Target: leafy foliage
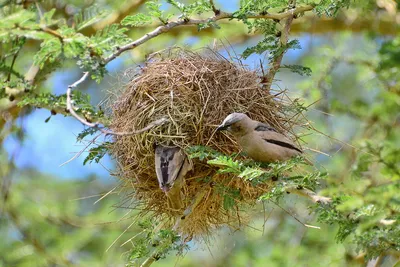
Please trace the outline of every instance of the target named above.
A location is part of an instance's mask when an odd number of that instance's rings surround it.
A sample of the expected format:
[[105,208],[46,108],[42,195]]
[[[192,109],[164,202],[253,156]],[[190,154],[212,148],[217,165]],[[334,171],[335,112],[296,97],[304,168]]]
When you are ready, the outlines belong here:
[[308,67],[307,67],[300,65],[282,65],[281,68],[286,68],[290,70],[294,73],[298,74],[302,76],[311,76],[312,70]]
[[167,2],[178,9],[181,13],[180,18],[185,19],[187,19],[193,15],[197,14],[198,15],[208,11],[212,11],[212,9],[209,1],[203,0],[198,1],[194,1],[194,3],[190,4],[184,4],[181,2],[174,0],[167,0]]
[[[344,85],[335,85],[335,74],[338,67],[345,68],[345,64],[358,66],[356,71],[348,75],[349,79],[357,81],[355,77],[362,79],[370,75],[374,78],[363,88],[363,93],[355,94],[348,93],[345,88],[340,94],[329,95],[329,102],[319,103],[319,108],[326,112],[336,114],[342,120],[347,116],[351,116],[361,137],[357,137],[359,150],[352,157],[348,157],[349,164],[341,168],[347,170],[347,176],[328,179],[329,188],[325,190],[336,197],[333,202],[328,206],[316,208],[321,222],[339,225],[337,236],[339,242],[347,241],[357,245],[357,251],[365,253],[368,259],[374,258],[389,251],[399,251],[399,194],[398,196],[400,170],[399,159],[400,155],[398,143],[398,125],[392,123],[399,120],[399,108],[393,103],[398,101],[398,87],[391,82],[397,74],[394,70],[398,64],[391,60],[391,52],[396,59],[396,52],[389,47],[395,48],[393,40],[382,45],[379,50],[379,58],[367,56],[359,52],[345,56],[340,52],[325,47],[315,55],[316,62],[307,62],[315,65],[314,80],[304,84],[305,88],[315,87],[322,91]],[[376,92],[372,98],[366,98],[364,94],[372,89]],[[339,45],[343,46],[348,37],[341,39]],[[352,87],[357,89],[360,85],[353,82]],[[327,78],[328,82],[321,82],[321,77]],[[322,61],[321,51],[325,57]]]
[[88,136],[90,136],[96,133],[97,131],[97,129],[95,128],[87,128],[82,131],[82,132],[78,134],[77,138],[77,142],[81,142],[82,141]]
[[[400,250],[399,216],[400,206],[399,191],[400,187],[399,108],[400,38],[387,36],[382,44],[382,38],[370,41],[378,44],[371,53],[360,54],[361,46],[353,55],[345,37],[335,35],[335,49],[329,44],[313,52],[306,63],[310,68],[297,64],[280,66],[300,75],[309,76],[313,69],[313,76],[305,77],[298,90],[312,102],[317,102],[316,107],[323,114],[312,119],[337,127],[346,125],[346,135],[338,138],[350,142],[361,149],[349,152],[347,148],[340,160],[330,159],[335,164],[328,177],[323,171],[299,171],[295,168],[305,162],[299,157],[282,163],[264,164],[242,159],[241,155],[225,155],[205,147],[193,147],[188,149],[189,156],[219,167],[219,172],[232,174],[238,179],[246,179],[256,186],[262,183],[274,184],[271,190],[260,199],[277,202],[286,194],[287,187],[308,188],[317,191],[321,184],[327,185],[324,194],[334,196],[331,203],[309,208],[317,214],[320,222],[338,226],[336,241],[355,244],[359,252],[365,253],[368,259]],[[42,81],[56,71],[64,72],[74,65],[91,73],[93,79],[100,82],[106,73],[106,59],[132,40],[131,36],[142,33],[141,26],[169,23],[175,15],[180,22],[199,17],[207,22],[196,25],[198,29],[230,27],[205,18],[215,15],[210,1],[168,1],[146,1],[143,13],[136,13],[99,28],[93,26],[98,22],[109,19],[105,6],[88,8],[84,3],[45,2],[25,1],[4,1],[0,3],[0,105],[16,100],[16,110],[27,107],[44,108],[55,114],[69,115],[66,109],[66,96],[51,94]],[[34,262],[40,265],[69,265],[69,258],[85,258],[105,249],[96,246],[112,242],[99,234],[105,231],[85,231],[76,225],[87,225],[78,220],[84,208],[72,204],[65,210],[66,199],[59,201],[61,191],[73,197],[77,190],[58,190],[65,186],[42,179],[32,187],[29,176],[40,177],[35,172],[16,180],[11,196],[4,194],[5,206],[0,209],[7,216],[0,216],[4,239],[0,251],[4,251],[0,264],[13,265],[28,265]],[[287,0],[242,0],[231,18],[246,26],[250,33],[262,34],[262,40],[244,49],[243,58],[255,54],[266,55],[271,62],[290,49],[300,49],[299,41],[290,39],[286,45],[281,44],[282,21],[248,18],[254,16],[285,12],[293,8]],[[182,252],[187,248],[173,231],[160,228],[149,220],[141,223],[141,235],[132,241],[133,247],[128,258],[132,266],[146,257],[163,258],[172,251]],[[324,0],[314,2],[299,0],[297,6],[312,5],[317,15],[336,16],[339,11],[351,7],[355,10],[384,10],[385,0],[377,6],[376,1]],[[106,120],[103,111],[91,106],[89,96],[74,90],[73,104],[78,114],[89,121]],[[236,191],[216,185],[223,198],[223,208],[228,211],[233,209],[239,195]],[[107,153],[108,142],[91,149],[83,164],[97,162]],[[5,172],[14,166],[1,160],[5,158],[0,152],[0,175],[6,181],[10,175]],[[41,68],[34,80],[28,80],[26,73],[32,61]],[[23,134],[23,130],[13,125],[0,131],[0,141],[7,132]],[[97,129],[87,128],[78,137],[78,142],[95,133]],[[292,112],[306,111],[306,106],[295,99]],[[315,238],[306,246],[317,248],[326,247],[325,243],[317,246],[320,239]],[[109,218],[104,209],[93,211],[100,219]],[[50,256],[40,247],[40,243],[52,245]],[[4,113],[4,118],[11,115],[12,120],[21,115],[12,110]],[[29,233],[35,233],[36,229],[45,229],[44,233],[31,239]],[[9,236],[16,228],[21,230],[21,237]],[[286,244],[294,243],[291,235],[281,250],[286,251]],[[353,66],[349,72],[337,70]],[[231,253],[230,257],[235,260],[239,253]],[[109,2],[107,8],[121,4]],[[57,255],[68,255],[65,259],[52,256]],[[326,142],[316,146],[326,149]],[[279,239],[271,243],[279,247]],[[335,114],[337,121],[326,114]],[[64,230],[66,237],[57,236]],[[377,33],[373,28],[370,37]],[[342,132],[335,128],[333,134]],[[117,236],[124,229],[117,229]],[[238,24],[232,24],[236,32]],[[2,191],[6,184],[2,179]],[[47,210],[51,210],[52,216],[48,216]],[[374,12],[367,17],[376,17]],[[296,248],[296,253],[305,247]],[[10,228],[9,221],[16,227]],[[44,202],[38,202],[39,195]],[[14,218],[21,218],[21,224]],[[94,265],[92,261],[84,265]],[[107,257],[102,254],[97,258]]]
[[88,164],[86,163],[91,163],[94,161],[97,163],[99,163],[102,158],[108,153],[108,149],[110,144],[109,142],[105,142],[95,147],[89,149],[89,153],[87,157],[84,159],[83,164],[84,165]]
[[[229,173],[238,177],[238,179],[243,179],[251,181],[254,186],[263,183],[275,181],[273,190],[260,198],[264,200],[281,197],[285,191],[285,187],[302,187],[315,190],[321,179],[325,177],[326,173],[316,171],[308,173],[307,172],[299,173],[294,169],[302,164],[307,164],[302,157],[297,157],[284,162],[272,163],[267,164],[253,161],[254,160],[244,160],[234,159],[238,156],[236,154],[227,156],[215,151],[210,148],[201,146],[196,146],[188,149],[189,156],[192,158],[198,158],[201,160],[207,160],[207,164],[216,166],[220,168],[219,173]],[[227,196],[227,202],[232,203],[232,193],[229,192],[223,196]]]
[[[53,19],[55,12],[55,8],[41,15],[39,19],[37,15],[33,12],[25,10],[21,10],[3,18],[5,22],[0,29],[0,39],[4,38],[5,42],[9,39],[22,38],[41,40],[40,49],[34,56],[34,63],[38,65],[43,69],[47,64],[66,59],[79,59],[77,63],[80,67],[91,72],[93,79],[100,81],[106,72],[103,57],[115,51],[116,48],[125,44],[130,40],[124,33],[128,30],[115,24],[108,26],[101,30],[97,31],[95,35],[88,37],[78,32],[104,17],[104,12],[100,12],[97,16],[88,16],[83,15],[84,12],[79,13],[75,16],[76,22],[75,27],[69,27],[66,21],[61,19]],[[57,26],[56,30],[51,28]]]
[[[110,206],[119,201],[117,196],[111,196],[94,205],[92,200],[86,198],[96,192],[108,191],[110,189],[97,179],[89,180],[68,180],[43,174],[33,170],[15,170],[13,174],[19,177],[13,181],[14,185],[8,196],[7,203],[7,208],[2,210],[2,215],[8,214],[0,217],[0,234],[4,242],[0,242],[1,264],[8,266],[31,266],[33,261],[38,265],[44,266],[53,265],[70,265],[75,263],[67,255],[76,255],[80,265],[101,265],[106,264],[113,265],[117,264],[121,265],[125,263],[121,255],[124,251],[120,246],[123,242],[119,241],[109,250],[113,253],[104,253],[116,236],[126,231],[122,236],[122,240],[126,240],[136,232],[136,228],[126,229],[129,225],[128,221],[117,224],[103,223],[105,222],[119,220],[125,212],[121,209],[110,213]],[[12,171],[0,155],[0,173],[2,178]],[[51,249],[47,249],[47,244],[51,244]],[[14,233],[12,236],[8,235],[10,231]],[[83,253],[84,257],[79,257]]]
[[337,15],[337,12],[342,8],[349,8],[351,1],[349,0],[321,0],[319,4],[316,6],[315,10],[318,15],[322,15],[333,16]]
[[[66,105],[66,94],[56,96],[50,93],[44,93],[38,94],[32,93],[30,94],[25,94],[24,96],[18,104],[19,107],[30,106],[41,108],[45,108],[50,110],[55,113],[67,114]],[[90,103],[90,95],[85,94],[79,91],[75,91],[72,95],[72,100],[75,111],[83,116],[86,120],[91,121],[95,121],[101,119],[104,115],[103,111],[95,109]]]
[[140,13],[139,14],[131,15],[124,18],[121,22],[122,25],[127,26],[132,26],[136,27],[137,26],[141,26],[150,23],[152,20],[152,16]]
[[166,229],[158,229],[158,225],[152,220],[148,218],[141,221],[138,224],[141,229],[140,235],[137,235],[133,241],[134,243],[133,249],[130,252],[128,258],[128,266],[137,266],[141,259],[148,257],[151,257],[157,260],[165,258],[168,253],[175,251],[180,255],[186,250],[189,249],[187,245],[181,242],[180,237],[177,233],[172,230]]

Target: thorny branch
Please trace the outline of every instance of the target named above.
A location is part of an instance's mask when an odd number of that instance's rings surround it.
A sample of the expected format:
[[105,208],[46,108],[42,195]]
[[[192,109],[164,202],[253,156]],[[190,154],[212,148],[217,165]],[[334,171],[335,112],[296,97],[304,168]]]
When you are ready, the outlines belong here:
[[72,103],[71,96],[72,89],[77,87],[80,84],[85,81],[89,74],[89,72],[84,72],[83,76],[78,80],[72,84],[68,86],[68,88],[66,94],[67,98],[66,101],[67,109],[73,117],[74,117],[83,124],[89,127],[94,128],[106,135],[110,135],[125,136],[139,134],[149,130],[157,126],[164,124],[168,119],[164,117],[151,123],[142,129],[129,132],[113,132],[105,129],[101,127],[99,122],[95,122],[93,123],[89,122],[80,116],[76,113]]
[[220,10],[216,8],[214,1],[215,0],[209,0],[209,2],[213,11],[215,15],[218,15],[220,12]]
[[289,14],[288,15],[280,19],[280,23],[283,24],[283,28],[281,31],[280,42],[280,46],[284,48],[284,49],[272,62],[269,70],[265,76],[263,78],[264,83],[265,81],[264,87],[267,91],[268,90],[270,89],[274,78],[281,65],[282,60],[285,53],[287,49],[286,46],[287,46],[290,28],[294,18],[297,13],[296,12],[297,9],[295,8],[296,2],[296,0],[290,0],[288,4],[289,11],[285,12]]
[[[310,199],[312,202],[324,205],[332,202],[332,199],[321,195],[319,195],[313,191],[306,188],[300,188],[296,186],[285,187],[286,192],[295,194]],[[383,226],[388,226],[393,224],[396,223],[396,220],[386,219],[382,219],[378,222]]]
[[312,202],[317,203],[323,204],[327,204],[331,202],[331,199],[327,197],[321,196],[310,190],[305,188],[300,188],[296,187],[292,186],[294,187],[286,187],[285,190],[290,193],[296,194],[307,198],[311,200]]
[[[124,52],[135,48],[155,37],[172,29],[181,26],[196,25],[213,22],[224,19],[230,19],[234,18],[234,14],[220,11],[216,9],[213,1],[211,0],[210,3],[215,14],[214,16],[206,19],[183,19],[176,21],[169,22],[166,24],[158,27],[154,30],[146,34],[140,38],[126,45],[121,47],[114,53],[105,59],[105,65],[116,58]],[[67,109],[71,114],[74,117],[83,124],[92,128],[96,128],[101,132],[107,135],[111,135],[124,136],[138,134],[146,131],[156,126],[162,125],[168,120],[165,118],[155,121],[144,128],[136,131],[115,133],[99,127],[100,123],[98,122],[92,123],[79,116],[75,111],[72,105],[71,94],[72,88],[76,87],[88,77],[89,73],[85,72],[83,76],[77,81],[69,86],[67,90]],[[291,0],[289,3],[289,10],[281,13],[273,14],[266,13],[268,14],[249,15],[248,18],[261,19],[259,18],[268,19],[272,19],[281,21],[285,21],[285,26],[282,32],[281,41],[282,46],[286,45],[291,24],[295,15],[312,10],[315,6],[308,5],[295,8],[295,0]],[[267,75],[269,84],[268,88],[271,86],[272,80],[280,66],[280,65],[284,52],[276,59],[276,60]]]
[[[177,27],[199,25],[226,19],[234,19],[235,17],[234,13],[224,12],[216,8],[213,0],[210,0],[210,4],[214,13],[214,16],[204,19],[180,19],[176,21],[172,21],[160,26],[136,40],[122,47],[118,48],[116,52],[112,54],[104,60],[105,64],[106,64],[113,60],[126,51],[133,49],[152,39]],[[87,74],[67,88],[67,109],[71,114],[74,117],[79,120],[83,124],[93,128],[98,128],[103,133],[109,135],[117,135],[121,136],[132,135],[141,133],[166,122],[165,118],[158,120],[142,129],[137,131],[118,133],[114,133],[99,127],[100,122],[91,123],[78,115],[73,108],[71,98],[71,90],[87,78],[88,74]],[[282,21],[286,19],[288,24],[286,35],[286,43],[287,41],[287,34],[289,30],[291,22],[296,15],[313,10],[315,6],[308,5],[296,7],[292,4],[288,10],[281,13],[251,14],[247,15],[247,18],[252,19],[270,19]],[[278,65],[276,63],[268,74],[272,79],[280,65],[280,60]],[[62,36],[48,28],[42,30],[57,37],[62,39]],[[6,108],[7,109],[15,105],[18,102],[13,102],[11,106]],[[62,110],[56,113],[64,113]]]
[[[117,51],[105,59],[105,63],[108,63],[113,60],[117,57],[124,52],[135,48],[155,37],[172,29],[180,26],[184,26],[204,24],[220,20],[227,19],[234,19],[235,17],[234,13],[219,11],[214,16],[204,19],[183,19],[169,22],[166,24],[158,27],[154,30],[146,34],[140,38],[119,48]],[[290,23],[291,23],[295,15],[309,11],[313,10],[315,6],[309,5],[298,7],[281,13],[271,14],[260,14],[252,15],[250,14],[246,17],[249,19],[270,19],[277,20],[281,21],[287,18],[290,18]],[[290,24],[287,30],[291,29],[290,28]]]

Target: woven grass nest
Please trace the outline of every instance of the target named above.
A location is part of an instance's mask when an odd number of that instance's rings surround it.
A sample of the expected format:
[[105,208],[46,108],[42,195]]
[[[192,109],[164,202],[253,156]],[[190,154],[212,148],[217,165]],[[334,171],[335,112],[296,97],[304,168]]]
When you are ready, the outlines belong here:
[[[130,191],[127,201],[131,201],[132,208],[140,210],[140,216],[151,215],[156,220],[161,221],[166,228],[176,225],[176,211],[168,209],[166,196],[160,189],[156,176],[154,160],[154,144],[175,145],[185,149],[191,146],[201,145],[210,147],[227,155],[240,151],[239,147],[229,135],[215,132],[216,126],[220,124],[227,115],[233,112],[247,113],[253,119],[268,123],[282,133],[291,133],[296,122],[286,111],[292,104],[283,91],[274,92],[263,89],[259,71],[250,69],[237,60],[227,59],[213,49],[207,48],[195,52],[182,48],[172,48],[152,55],[146,62],[144,66],[131,71],[130,80],[120,93],[112,102],[111,129],[116,132],[126,132],[140,129],[152,122],[166,116],[170,121],[141,134],[128,136],[115,136],[111,149],[119,167],[119,175],[124,187]],[[227,225],[237,229],[245,222],[249,211],[259,197],[270,189],[270,184],[254,187],[250,182],[231,175],[218,173],[218,168],[208,165],[203,161],[192,159],[193,169],[185,176],[185,184],[182,190],[184,206],[181,215],[197,198],[197,202],[190,215],[180,222],[178,229],[184,235],[194,237],[207,235],[220,226]],[[235,199],[235,209],[225,210],[223,202],[227,189],[240,193],[240,197]]]

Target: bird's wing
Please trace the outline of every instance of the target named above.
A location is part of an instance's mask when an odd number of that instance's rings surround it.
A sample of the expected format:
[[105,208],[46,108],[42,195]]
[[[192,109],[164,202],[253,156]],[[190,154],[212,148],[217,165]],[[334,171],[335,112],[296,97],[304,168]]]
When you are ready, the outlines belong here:
[[179,176],[185,164],[186,156],[183,152],[181,148],[177,147],[171,147],[157,146],[155,152],[155,165],[157,177],[159,183],[162,188],[166,186],[171,187],[175,181]]
[[254,130],[257,131],[263,132],[264,131],[270,131],[277,132],[277,130],[271,126],[263,123],[259,122],[256,126]]
[[297,146],[293,144],[293,142],[283,135],[277,132],[273,131],[259,131],[258,133],[263,140],[269,143],[274,144],[279,146],[297,151],[300,153],[302,153],[302,152]]

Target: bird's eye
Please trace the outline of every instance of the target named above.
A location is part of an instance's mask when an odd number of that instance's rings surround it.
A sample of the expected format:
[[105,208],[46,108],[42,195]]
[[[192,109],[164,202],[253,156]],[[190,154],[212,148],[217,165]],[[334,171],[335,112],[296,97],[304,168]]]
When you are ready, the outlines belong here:
[[234,132],[238,132],[241,131],[241,127],[236,125],[233,125],[229,128],[232,128],[230,130]]

